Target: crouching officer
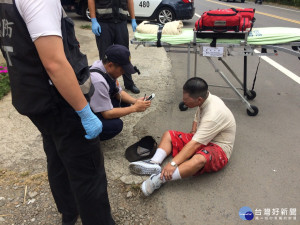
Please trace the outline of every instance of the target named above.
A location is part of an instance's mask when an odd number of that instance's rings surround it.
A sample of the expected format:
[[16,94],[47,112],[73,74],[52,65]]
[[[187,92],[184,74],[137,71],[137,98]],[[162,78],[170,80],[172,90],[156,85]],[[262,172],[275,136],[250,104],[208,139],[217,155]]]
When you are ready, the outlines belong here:
[[100,140],[107,140],[112,138],[121,132],[123,127],[123,121],[119,118],[135,112],[143,112],[151,105],[151,101],[144,101],[144,97],[139,98],[137,99],[132,97],[121,88],[117,80],[118,77],[125,73],[130,74],[137,73],[130,61],[130,51],[124,46],[118,44],[109,46],[105,52],[103,59],[95,61],[90,69],[92,82],[94,86],[95,90],[90,102],[91,108],[102,122],[103,126],[103,130],[100,136]]
[[46,1],[42,0],[29,1],[25,0],[0,0],[0,22],[5,25],[0,29],[0,45],[3,56],[6,60],[10,79],[12,98],[12,103],[20,114],[28,116],[42,134],[44,150],[47,157],[48,178],[53,196],[59,212],[62,214],[62,225],[75,225],[79,214],[84,225],[97,225],[101,224],[110,225],[115,224],[111,215],[107,191],[107,183],[102,152],[100,150],[100,144],[98,136],[102,129],[102,123],[92,112],[88,103],[81,90],[72,67],[66,56],[67,52],[67,46],[62,42],[68,38],[62,30],[62,27],[66,27],[67,17],[62,11],[62,7],[59,0]]

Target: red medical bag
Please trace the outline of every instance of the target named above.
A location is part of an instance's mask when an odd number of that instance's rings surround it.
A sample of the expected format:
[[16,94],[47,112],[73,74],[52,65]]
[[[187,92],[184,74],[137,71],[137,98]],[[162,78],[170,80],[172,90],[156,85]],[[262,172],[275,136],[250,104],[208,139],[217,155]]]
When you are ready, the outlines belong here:
[[232,9],[238,12],[241,16],[241,23],[242,31],[249,30],[251,30],[253,26],[256,19],[254,17],[255,9],[251,8],[247,8],[243,9]]
[[250,8],[246,9],[237,9],[231,8],[229,9],[225,9],[211,10],[203,13],[201,17],[196,21],[195,26],[195,30],[200,32],[203,31],[225,32],[229,31],[233,31],[237,32],[242,31],[248,31],[252,28],[254,20],[254,14],[255,10]]
[[239,13],[242,17],[246,17],[250,19],[248,20],[255,20],[254,16],[255,10],[256,9],[251,8],[239,9],[241,8],[236,9],[232,8],[232,10],[234,10]]

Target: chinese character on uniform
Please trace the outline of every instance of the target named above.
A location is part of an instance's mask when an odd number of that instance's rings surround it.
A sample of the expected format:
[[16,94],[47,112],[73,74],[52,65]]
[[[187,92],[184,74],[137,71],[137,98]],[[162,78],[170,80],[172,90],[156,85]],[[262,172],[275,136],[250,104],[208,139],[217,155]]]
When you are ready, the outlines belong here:
[[[13,25],[13,22],[8,22],[8,20],[4,19],[2,19],[2,28],[0,32],[2,35],[2,37],[4,37],[8,36],[10,39],[12,35],[12,29],[11,25]],[[1,29],[1,25],[0,27]]]

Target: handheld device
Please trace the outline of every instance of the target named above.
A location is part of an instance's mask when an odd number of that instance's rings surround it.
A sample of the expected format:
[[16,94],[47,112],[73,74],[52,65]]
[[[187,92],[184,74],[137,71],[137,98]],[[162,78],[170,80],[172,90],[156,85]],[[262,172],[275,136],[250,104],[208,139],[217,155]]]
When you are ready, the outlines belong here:
[[153,93],[145,100],[147,101],[152,100],[155,96],[155,94]]

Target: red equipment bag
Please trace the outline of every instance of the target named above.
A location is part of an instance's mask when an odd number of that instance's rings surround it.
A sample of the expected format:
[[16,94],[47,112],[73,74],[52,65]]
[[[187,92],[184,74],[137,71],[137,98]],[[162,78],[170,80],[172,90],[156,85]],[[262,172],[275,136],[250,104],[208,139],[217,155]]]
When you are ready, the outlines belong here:
[[236,9],[232,8],[232,10],[234,10],[238,12],[241,16],[241,22],[240,26],[242,31],[250,31],[252,28],[256,19],[255,19],[254,15],[255,11],[255,9],[251,8],[240,9]]
[[252,8],[248,8],[242,9],[238,8],[238,9],[233,8],[231,9],[239,13],[242,17],[246,17],[250,19],[248,20],[253,20],[255,21],[254,15],[255,11],[256,10]]
[[246,31],[250,31],[253,26],[255,20],[254,15],[255,9],[250,8],[246,9],[239,9],[231,8],[229,9],[225,9],[211,10],[203,13],[201,17],[196,21],[195,26],[195,30],[200,32],[203,31],[225,32],[229,31],[233,31],[237,32],[242,31],[242,32]]
[[203,13],[201,17],[196,21],[195,25],[195,29],[198,31],[209,31],[220,32],[233,31],[237,32],[239,31],[240,21],[240,15],[236,12],[231,9],[219,9],[217,10],[211,10]]

